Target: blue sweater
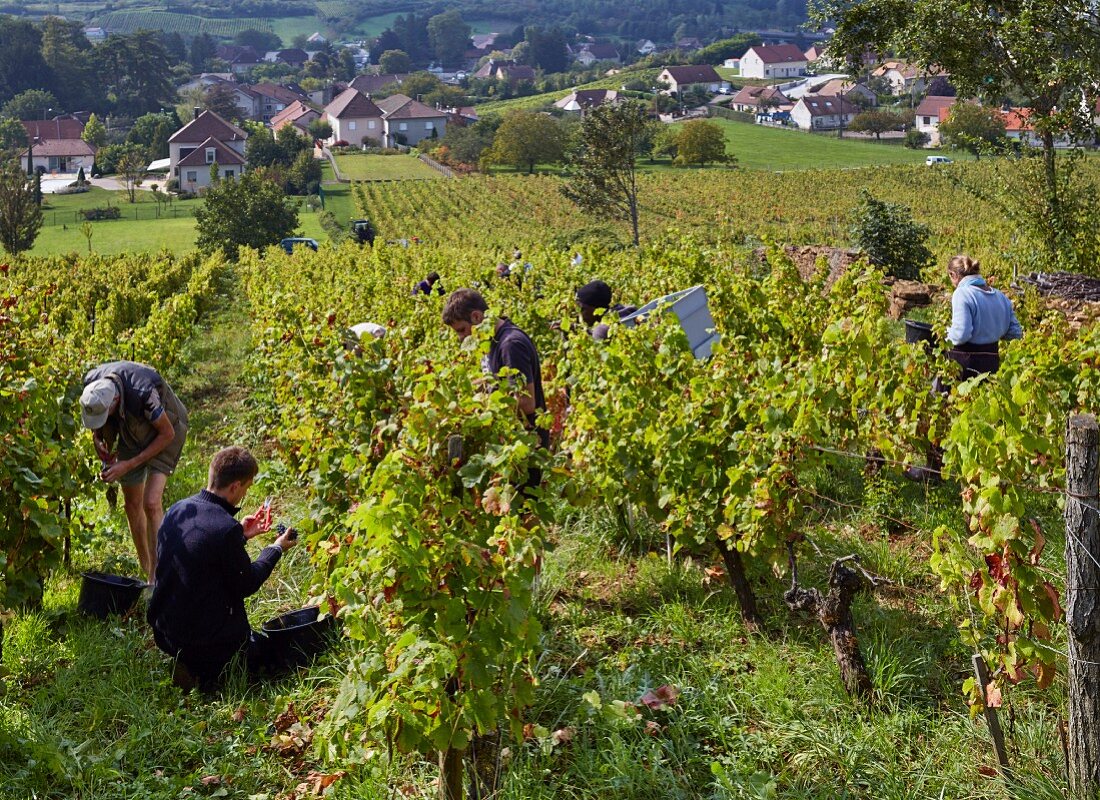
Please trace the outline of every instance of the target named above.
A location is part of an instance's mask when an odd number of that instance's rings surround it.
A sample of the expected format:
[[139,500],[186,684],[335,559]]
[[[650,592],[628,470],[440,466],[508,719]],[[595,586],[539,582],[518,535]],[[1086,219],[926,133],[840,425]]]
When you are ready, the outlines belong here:
[[1004,339],[1018,339],[1023,337],[1022,328],[1015,315],[1011,301],[1001,292],[988,286],[980,275],[970,275],[961,280],[952,295],[952,321],[946,337],[954,345],[968,344],[979,345],[989,344]]
[[148,607],[147,620],[174,651],[195,650],[230,654],[248,643],[251,632],[243,600],[257,591],[267,579],[283,552],[277,544],[264,548],[255,562],[251,561],[246,550],[242,525],[233,516],[240,511],[215,493],[203,490],[197,494],[173,504],[166,514],[158,533],[158,561],[155,587]]

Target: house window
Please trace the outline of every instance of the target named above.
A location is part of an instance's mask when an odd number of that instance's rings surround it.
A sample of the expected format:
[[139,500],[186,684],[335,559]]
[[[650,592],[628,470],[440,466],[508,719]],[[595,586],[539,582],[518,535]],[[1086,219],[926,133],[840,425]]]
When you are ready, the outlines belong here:
[[197,182],[197,171],[188,171],[186,174],[186,179],[188,183],[193,183]]
[[373,131],[376,127],[376,121],[374,120],[369,120],[368,123],[368,129]]
[[226,178],[233,178],[235,175],[235,171],[232,169],[226,169],[224,174]]
[[216,148],[206,148],[205,153],[205,163],[210,164],[215,163],[216,159]]
[[179,160],[182,160],[196,149],[195,147],[181,147],[179,153]]
[[401,122],[403,123],[399,123],[399,130],[401,131],[405,131],[409,128],[408,127],[407,123]]
[[432,130],[434,127],[434,122],[429,120],[425,122],[425,129],[428,130]]
[[349,130],[356,130],[356,125],[358,124],[354,121],[350,121],[349,124]]
[[923,124],[927,126],[931,124],[931,120],[929,116],[924,116],[923,119]]

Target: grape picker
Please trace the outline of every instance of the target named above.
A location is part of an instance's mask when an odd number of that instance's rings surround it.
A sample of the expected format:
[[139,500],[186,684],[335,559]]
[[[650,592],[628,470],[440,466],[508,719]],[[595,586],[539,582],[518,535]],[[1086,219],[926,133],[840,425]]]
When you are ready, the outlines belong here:
[[122,487],[126,517],[141,567],[150,581],[154,581],[157,561],[156,534],[164,515],[163,495],[168,478],[174,471],[183,449],[188,428],[188,412],[159,373],[151,367],[131,361],[117,361],[104,364],[88,372],[84,379],[84,389],[80,400],[83,425],[93,431],[93,443],[103,466],[100,476],[104,482],[118,482]]

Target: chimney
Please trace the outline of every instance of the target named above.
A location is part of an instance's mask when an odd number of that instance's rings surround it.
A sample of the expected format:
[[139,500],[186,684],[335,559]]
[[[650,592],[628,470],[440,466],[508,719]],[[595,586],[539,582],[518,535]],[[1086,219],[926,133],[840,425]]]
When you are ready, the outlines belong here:
[[202,113],[202,108],[200,107],[193,107],[193,119],[197,119],[200,114]]

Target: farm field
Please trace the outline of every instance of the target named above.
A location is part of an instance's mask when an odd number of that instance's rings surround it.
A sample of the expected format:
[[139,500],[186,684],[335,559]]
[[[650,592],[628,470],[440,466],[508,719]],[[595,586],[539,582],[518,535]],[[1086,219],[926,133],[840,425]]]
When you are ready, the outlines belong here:
[[[1011,231],[997,213],[952,190],[947,171],[900,165],[837,171],[695,171],[643,175],[643,248],[620,248],[614,225],[574,211],[551,175],[325,186],[333,214],[371,216],[379,244],[243,255],[238,263],[169,254],[14,259],[0,276],[3,379],[25,393],[27,412],[0,426],[30,456],[41,486],[0,461],[0,475],[27,494],[0,494],[0,544],[16,553],[37,541],[50,574],[42,601],[4,618],[0,689],[0,797],[287,800],[438,797],[437,747],[465,748],[476,725],[505,728],[498,795],[503,800],[832,800],[1063,799],[1059,722],[1066,706],[1065,628],[1048,604],[1064,587],[1060,462],[1065,414],[1100,402],[1090,365],[1100,363],[1100,332],[1071,330],[1032,297],[1016,297],[1027,337],[1006,347],[1002,372],[946,399],[927,390],[944,360],[901,342],[897,323],[886,319],[881,274],[854,270],[832,287],[805,279],[774,250],[764,266],[753,250],[759,243],[841,243],[860,187],[909,206],[932,230],[939,283],[945,255],[965,249],[1003,279],[1014,265],[1002,251]],[[123,356],[158,364],[191,412],[191,433],[166,501],[198,491],[211,453],[232,442],[251,447],[262,466],[245,508],[273,494],[279,519],[301,525],[302,537],[248,606],[251,624],[314,601],[336,609],[349,636],[312,665],[260,684],[235,671],[218,696],[181,695],[138,612],[96,622],[75,613],[82,569],[136,574],[122,508],[111,509],[93,475],[91,441],[70,412],[87,364]],[[447,289],[478,284],[491,306],[533,335],[554,414],[554,455],[543,455],[518,417],[508,386],[488,384],[480,366],[488,329],[462,344],[440,321],[442,298],[409,294],[427,272],[439,271]],[[656,321],[596,342],[575,329],[574,289],[599,276],[632,303],[703,283],[721,340],[708,361],[693,359],[676,324]],[[857,595],[852,611],[871,687],[866,697],[848,695],[822,623],[786,607],[796,554],[799,586],[825,589],[833,561],[853,555],[878,584]],[[998,669],[1014,782],[1001,781],[982,714],[971,714],[963,684],[976,648]],[[937,431],[947,450],[948,481],[927,487],[903,480],[899,468],[927,445],[927,431]],[[990,599],[1009,568],[1031,628]],[[522,514],[516,486],[533,462],[545,467],[545,489]],[[25,502],[42,495],[73,500],[71,522],[49,510],[24,519]],[[381,319],[389,335],[348,349],[346,326]],[[491,274],[516,246],[531,267],[518,282]],[[759,611],[753,622],[731,581],[739,563]],[[967,514],[981,531],[996,523],[999,543],[971,537]],[[981,179],[985,164],[952,164],[950,173]],[[1009,657],[1028,659],[1016,683],[1005,677]],[[717,549],[736,537],[745,548],[733,562]],[[60,560],[61,531],[72,534],[72,565]],[[57,198],[61,218],[88,195]],[[872,448],[887,460],[879,471],[865,468]],[[1003,496],[1027,514],[999,512]],[[464,438],[456,463],[446,438]],[[382,242],[417,235],[407,248]],[[462,672],[455,689],[437,678]],[[317,217],[302,212],[306,236]]]
[[126,10],[108,12],[95,18],[93,24],[121,33],[131,33],[140,29],[159,30],[171,33],[178,33],[186,37],[192,37],[203,33],[222,38],[231,38],[240,32],[249,28],[268,31],[272,30],[271,21],[261,18],[217,19],[157,10]]
[[368,181],[427,180],[441,178],[441,174],[411,155],[342,154],[336,156],[338,166],[343,177],[351,180]]

